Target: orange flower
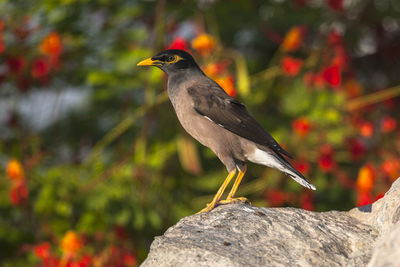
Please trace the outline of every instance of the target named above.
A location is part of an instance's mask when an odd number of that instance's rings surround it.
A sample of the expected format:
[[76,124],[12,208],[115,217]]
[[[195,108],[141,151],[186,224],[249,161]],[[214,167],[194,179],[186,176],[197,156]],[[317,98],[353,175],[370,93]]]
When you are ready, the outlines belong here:
[[281,62],[281,68],[284,74],[288,76],[296,76],[299,72],[302,67],[303,63],[303,61],[304,60],[295,58],[289,57],[284,57]]
[[343,86],[348,97],[353,98],[358,96],[362,94],[363,90],[363,88],[362,86],[357,80],[353,79],[349,79],[344,82]]
[[227,67],[230,63],[228,62],[214,62],[216,63],[211,63],[207,65],[206,66],[204,69],[204,73],[209,76],[214,76],[222,74],[226,69]]
[[125,265],[126,266],[136,266],[137,264],[137,260],[134,254],[129,252],[128,252],[123,255],[123,262]]
[[83,244],[80,238],[76,233],[75,231],[69,230],[64,236],[61,242],[61,247],[64,252],[69,253],[74,253],[78,251],[82,248]]
[[233,75],[225,75],[227,76],[217,77],[214,80],[224,89],[227,94],[233,97],[236,96],[236,91],[234,83],[234,79]]
[[312,127],[311,122],[306,118],[299,118],[295,120],[294,120],[292,124],[292,127],[296,133],[297,134],[300,136],[306,136],[309,132]]
[[357,181],[357,187],[360,192],[371,192],[372,189],[374,184],[375,174],[373,169],[371,165],[364,165],[359,171]]
[[216,42],[214,38],[211,36],[207,34],[203,33],[195,38],[196,39],[192,40],[191,44],[194,50],[195,50],[200,54],[204,56],[207,55],[209,55],[215,47],[216,46]]
[[24,177],[25,177],[23,168],[20,162],[16,160],[12,160],[8,162],[7,167],[7,174],[9,178],[14,179],[24,179]]
[[40,52],[46,55],[55,56],[59,56],[61,53],[63,49],[61,39],[58,33],[54,32],[53,32],[45,37],[40,45]]
[[306,30],[304,26],[294,26],[296,27],[292,27],[286,35],[281,45],[281,49],[285,52],[290,52],[298,50],[302,43]]
[[381,127],[381,131],[384,133],[389,133],[396,129],[397,124],[397,121],[393,118],[389,116],[385,116],[382,118]]
[[372,123],[370,122],[363,122],[359,127],[360,134],[363,136],[368,138],[372,136],[374,132],[374,128]]

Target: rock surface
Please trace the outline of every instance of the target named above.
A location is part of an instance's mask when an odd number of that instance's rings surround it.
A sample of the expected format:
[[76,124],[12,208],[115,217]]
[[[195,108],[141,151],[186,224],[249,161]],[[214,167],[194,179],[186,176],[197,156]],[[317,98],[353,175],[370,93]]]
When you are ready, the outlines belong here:
[[384,197],[371,205],[353,209],[348,212],[331,211],[327,212],[313,212],[292,208],[261,208],[243,204],[239,204],[220,206],[208,213],[189,216],[184,218],[175,225],[167,230],[163,236],[155,238],[147,259],[141,266],[145,267],[152,266],[293,266],[394,266],[398,265],[400,253],[400,179],[398,179]]

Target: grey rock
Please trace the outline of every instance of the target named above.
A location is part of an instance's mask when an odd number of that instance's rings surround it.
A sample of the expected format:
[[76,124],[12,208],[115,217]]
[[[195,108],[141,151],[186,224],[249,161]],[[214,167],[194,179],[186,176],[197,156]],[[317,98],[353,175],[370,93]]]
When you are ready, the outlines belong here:
[[400,255],[400,179],[398,179],[384,197],[371,205],[345,212],[332,211],[328,212],[312,212],[300,209],[290,208],[267,208],[255,207],[245,204],[236,204],[220,206],[208,213],[192,215],[182,219],[178,223],[167,230],[163,236],[156,237],[152,245],[148,256],[141,266],[145,267],[154,266],[368,266],[396,266]]

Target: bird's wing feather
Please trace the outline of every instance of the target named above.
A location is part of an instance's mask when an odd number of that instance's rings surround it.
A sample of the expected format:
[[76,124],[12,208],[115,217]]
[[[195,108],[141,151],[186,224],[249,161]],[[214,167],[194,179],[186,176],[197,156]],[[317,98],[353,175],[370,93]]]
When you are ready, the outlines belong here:
[[237,100],[227,95],[223,89],[216,84],[208,84],[207,86],[203,85],[196,85],[188,88],[188,93],[192,98],[195,111],[205,117],[224,128],[240,136],[256,143],[267,147],[278,153],[291,158],[293,157],[279,145],[273,138],[249,113],[244,105]]

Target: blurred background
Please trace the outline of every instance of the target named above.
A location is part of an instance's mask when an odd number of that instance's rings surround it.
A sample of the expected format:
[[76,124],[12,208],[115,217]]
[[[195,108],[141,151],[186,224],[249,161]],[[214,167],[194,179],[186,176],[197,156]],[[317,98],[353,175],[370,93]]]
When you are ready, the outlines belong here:
[[218,82],[228,93],[246,104],[253,115],[296,159],[293,163],[318,189],[313,193],[277,171],[251,163],[237,195],[249,197],[254,206],[276,207],[289,206],[318,211],[345,210],[370,203],[381,197],[400,174],[400,128],[399,124],[400,86],[400,2],[393,0],[241,0],[229,1],[207,0],[192,1],[86,0],[45,0],[41,1],[1,0],[0,5],[0,197],[0,261],[2,266],[135,266],[145,259],[154,236],[159,235],[180,219],[204,208],[226,176],[226,170],[213,153],[189,137],[179,124],[166,94],[166,76],[157,68],[137,68],[138,62],[167,48],[185,49],[192,54],[207,74]]

